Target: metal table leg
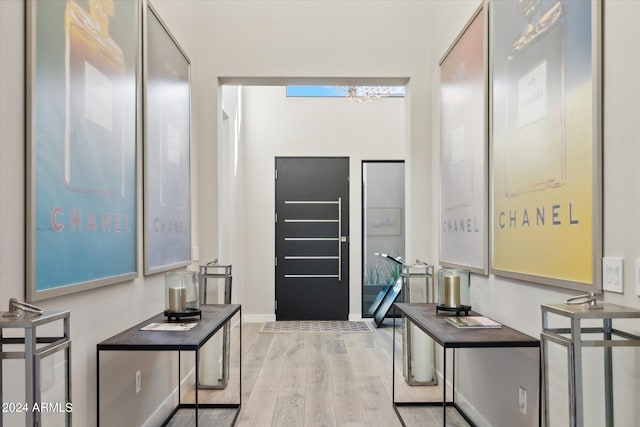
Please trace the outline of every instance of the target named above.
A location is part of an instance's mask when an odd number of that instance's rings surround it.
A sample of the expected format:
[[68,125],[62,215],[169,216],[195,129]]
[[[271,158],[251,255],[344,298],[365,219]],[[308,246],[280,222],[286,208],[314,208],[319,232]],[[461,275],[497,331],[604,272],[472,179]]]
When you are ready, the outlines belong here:
[[[604,384],[605,392],[605,413],[606,427],[614,427],[613,394],[613,376],[612,359],[612,347],[608,346],[604,346],[604,372],[605,380]],[[603,325],[604,341],[612,341],[612,319],[606,317],[603,321]]]
[[570,348],[571,352],[570,361],[570,365],[573,369],[568,372],[573,372],[573,379],[569,381],[570,385],[570,397],[573,408],[573,417],[572,426],[579,427],[584,426],[583,402],[582,389],[583,391],[582,372],[582,352],[580,319],[573,318],[571,322],[572,337],[577,337],[572,344]]
[[199,380],[199,350],[196,350],[195,353],[195,426],[198,427],[199,421],[199,386],[198,388]]
[[447,406],[446,391],[446,381],[447,375],[446,377],[447,369],[447,351],[446,347],[443,346],[443,426],[446,426],[446,410]]
[[[36,332],[34,327],[30,329],[25,329],[25,375],[26,377],[25,400],[29,409],[34,408],[35,384],[35,378],[34,374],[35,362],[34,354],[36,351]],[[26,411],[26,426],[36,425],[36,419],[37,413],[31,410]]]

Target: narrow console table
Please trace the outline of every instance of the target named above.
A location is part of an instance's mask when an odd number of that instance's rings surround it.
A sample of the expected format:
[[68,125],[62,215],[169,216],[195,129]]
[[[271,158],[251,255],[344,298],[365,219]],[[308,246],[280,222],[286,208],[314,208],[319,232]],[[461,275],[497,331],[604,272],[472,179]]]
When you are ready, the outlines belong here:
[[[237,304],[218,304],[214,305],[201,305],[202,318],[197,320],[197,325],[190,330],[184,331],[145,331],[140,329],[152,323],[160,323],[167,322],[166,316],[161,313],[130,328],[98,344],[96,356],[97,370],[97,425],[100,426],[100,351],[179,351],[191,351],[195,352],[195,403],[182,403],[180,394],[180,360],[178,364],[178,384],[179,402],[167,422],[172,418],[179,409],[190,408],[195,409],[195,425],[198,426],[198,409],[210,408],[236,409],[232,424],[235,425],[241,407],[241,367],[239,375],[239,390],[238,403],[222,404],[200,403],[198,398],[199,368],[199,350],[212,336],[231,320],[236,313],[240,313],[241,319],[241,306]],[[242,356],[241,351],[242,329],[240,320],[239,355],[240,361]]]
[[[392,399],[394,409],[403,426],[406,425],[398,408],[404,406],[443,406],[443,425],[446,425],[446,412],[447,406],[453,406],[469,424],[474,425],[467,415],[459,408],[455,401],[455,348],[494,348],[517,347],[540,347],[540,341],[527,335],[506,326],[499,328],[490,328],[468,329],[456,328],[444,320],[452,314],[446,313],[436,314],[436,304],[422,303],[396,303],[393,308],[402,315],[403,319],[412,323],[429,336],[438,344],[443,347],[443,379],[442,384],[443,396],[442,401],[428,402],[397,402],[395,396],[395,321],[392,340],[393,348]],[[448,347],[453,350],[452,400],[448,401],[446,397],[447,351]],[[479,314],[470,312],[470,316]]]

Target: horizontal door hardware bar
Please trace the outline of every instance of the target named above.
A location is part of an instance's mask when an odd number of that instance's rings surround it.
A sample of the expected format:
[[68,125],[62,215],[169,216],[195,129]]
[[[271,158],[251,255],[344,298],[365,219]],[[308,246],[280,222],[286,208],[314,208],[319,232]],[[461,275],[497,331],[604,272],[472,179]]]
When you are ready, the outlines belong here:
[[286,201],[283,203],[288,204],[339,204],[339,201]]
[[285,222],[288,223],[339,223],[339,219],[286,219]]
[[337,201],[285,201],[284,204],[312,204],[337,205],[338,220],[291,219],[285,219],[285,223],[338,223],[338,236],[334,238],[324,237],[285,237],[284,241],[331,241],[338,242],[337,248],[338,252],[338,257],[330,256],[285,256],[285,259],[292,260],[325,260],[329,259],[338,261],[337,271],[338,275],[311,275],[307,274],[293,275],[284,275],[285,278],[337,278],[339,282],[342,281],[341,267],[342,265],[342,247],[341,243],[346,242],[346,239],[341,238],[342,220],[341,209],[342,211],[342,201],[340,196]]
[[339,276],[337,275],[309,275],[302,274],[298,275],[286,275],[283,277],[288,278],[339,278]]
[[288,241],[338,241],[341,239],[337,238],[321,238],[306,237],[302,238],[286,238],[283,240]]

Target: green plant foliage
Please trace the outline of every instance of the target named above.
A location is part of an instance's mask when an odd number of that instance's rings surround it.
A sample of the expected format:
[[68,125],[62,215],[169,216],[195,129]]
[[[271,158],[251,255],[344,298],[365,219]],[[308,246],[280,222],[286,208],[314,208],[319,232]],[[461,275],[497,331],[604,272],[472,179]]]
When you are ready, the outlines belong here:
[[402,266],[398,264],[394,263],[389,263],[388,266],[388,275],[385,280],[385,284],[392,285],[396,284],[397,282],[400,278],[402,273]]
[[364,283],[367,284],[380,284],[379,279],[380,281],[380,268],[379,264],[376,264],[375,267],[371,267],[365,275],[364,279]]
[[378,285],[376,284],[394,285],[401,278],[402,270],[402,266],[392,261],[387,260],[387,267],[386,272],[381,272],[381,268],[378,262],[374,267],[370,267],[363,278],[365,284]]

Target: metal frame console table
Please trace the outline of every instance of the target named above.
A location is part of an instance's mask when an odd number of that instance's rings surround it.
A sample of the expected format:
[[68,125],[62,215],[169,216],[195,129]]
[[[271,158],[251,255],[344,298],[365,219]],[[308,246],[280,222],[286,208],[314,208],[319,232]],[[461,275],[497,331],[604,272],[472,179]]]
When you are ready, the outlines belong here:
[[[546,304],[541,306],[542,314],[542,323],[541,344],[543,368],[544,410],[545,425],[549,425],[549,394],[547,390],[548,384],[548,341],[567,347],[568,371],[569,405],[570,427],[580,427],[584,425],[584,405],[582,391],[582,347],[602,347],[604,352],[605,427],[614,427],[613,398],[613,386],[612,347],[619,347],[640,346],[640,337],[636,335],[613,328],[613,319],[625,319],[640,318],[640,310],[634,309],[612,304],[605,303],[596,305],[554,304]],[[550,313],[570,319],[570,328],[553,328],[549,327],[548,313]],[[584,327],[580,324],[582,320],[602,320],[602,327]],[[583,339],[582,334],[599,334],[601,339]]]
[[[195,410],[195,425],[198,426],[198,409],[236,409],[231,425],[235,425],[240,411],[242,391],[241,384],[241,364],[238,378],[239,386],[238,403],[218,404],[199,402],[198,390],[199,378],[199,349],[217,332],[232,319],[236,313],[240,313],[239,360],[242,358],[242,337],[241,306],[237,304],[215,304],[210,305],[201,305],[202,317],[196,326],[187,331],[145,331],[140,329],[151,323],[159,323],[166,322],[166,317],[161,313],[137,325],[98,344],[96,353],[97,373],[97,425],[100,426],[100,351],[177,351],[179,355],[178,366],[178,388],[179,398],[178,405],[169,417],[167,422],[174,416],[179,409],[190,408]],[[180,355],[181,351],[193,351],[195,355],[195,403],[181,403],[180,388]]]
[[[445,319],[450,313],[436,313],[436,304],[422,303],[407,304],[403,303],[396,303],[393,308],[401,314],[403,318],[412,323],[429,336],[443,348],[443,379],[442,383],[443,395],[442,401],[416,402],[397,402],[395,396],[395,321],[392,340],[393,350],[392,399],[394,409],[403,426],[406,426],[398,408],[405,406],[443,406],[443,425],[446,425],[446,410],[448,406],[454,407],[470,425],[475,425],[464,412],[455,402],[455,349],[460,348],[489,348],[528,347],[539,348],[540,344],[539,340],[506,326],[498,328],[460,329],[449,324]],[[452,388],[452,399],[448,402],[446,393],[447,381],[447,349],[452,349],[453,353]],[[471,316],[479,314],[470,312]]]
[[[70,330],[70,311],[47,311],[37,315],[28,314],[18,317],[0,317],[0,386],[2,384],[3,359],[25,359],[25,397],[24,406],[20,408],[25,415],[25,426],[41,426],[42,416],[41,409],[46,402],[42,402],[41,377],[41,363],[43,359],[61,351],[65,351],[65,396],[64,409],[65,425],[70,427],[72,414],[71,409],[71,372],[70,365],[71,353]],[[38,336],[37,328],[50,324],[57,321],[62,321],[62,336]],[[5,337],[4,329],[24,329],[24,337]],[[23,345],[23,351],[7,351],[4,345]],[[0,399],[4,404],[5,400],[0,387]],[[0,427],[4,425],[2,416],[0,412]]]

